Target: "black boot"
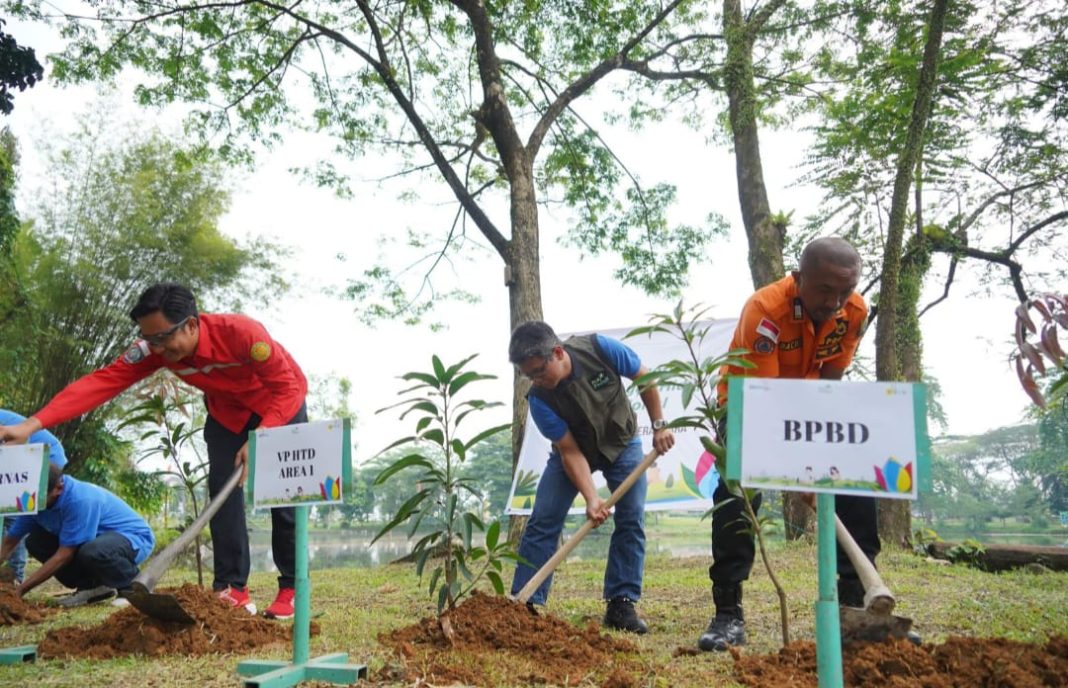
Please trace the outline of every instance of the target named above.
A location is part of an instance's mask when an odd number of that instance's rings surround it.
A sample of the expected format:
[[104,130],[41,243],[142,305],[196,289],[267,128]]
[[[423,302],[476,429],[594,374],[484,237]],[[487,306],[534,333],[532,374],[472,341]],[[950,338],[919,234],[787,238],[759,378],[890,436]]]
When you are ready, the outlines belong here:
[[717,612],[698,641],[698,648],[703,651],[724,651],[733,646],[741,646],[746,644],[745,626],[741,600],[742,590],[740,584],[733,586],[713,586],[713,599]]
[[641,634],[647,633],[648,627],[646,623],[638,617],[634,604],[629,598],[619,597],[608,601],[603,623],[604,627]]

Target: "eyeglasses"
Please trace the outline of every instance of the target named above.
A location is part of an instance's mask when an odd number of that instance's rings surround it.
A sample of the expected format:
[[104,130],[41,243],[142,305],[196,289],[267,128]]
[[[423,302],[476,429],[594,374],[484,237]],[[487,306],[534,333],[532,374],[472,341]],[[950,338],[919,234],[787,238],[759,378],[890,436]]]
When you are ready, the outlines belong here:
[[550,357],[546,358],[541,366],[538,367],[527,372],[520,372],[523,376],[531,380],[534,380],[543,376],[547,371],[548,366],[552,363],[553,359],[552,354]]
[[141,334],[140,337],[150,345],[160,346],[164,344],[194,316],[187,316],[174,326],[166,330],[150,335]]

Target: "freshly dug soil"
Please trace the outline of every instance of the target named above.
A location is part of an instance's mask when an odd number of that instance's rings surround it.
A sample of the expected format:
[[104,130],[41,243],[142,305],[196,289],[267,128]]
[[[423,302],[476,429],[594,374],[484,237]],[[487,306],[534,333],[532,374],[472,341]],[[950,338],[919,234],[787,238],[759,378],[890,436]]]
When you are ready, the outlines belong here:
[[23,624],[39,624],[56,610],[41,606],[25,601],[16,594],[13,586],[8,583],[0,583],[0,626]]
[[592,679],[605,687],[626,688],[639,685],[626,677],[641,675],[636,656],[639,648],[630,641],[602,633],[594,621],[581,629],[563,619],[542,613],[534,616],[524,604],[501,596],[492,596],[476,592],[447,615],[447,624],[453,631],[452,643],[447,639],[437,618],[425,618],[416,624],[379,636],[379,641],[397,654],[398,664],[384,668],[380,678],[387,680],[423,681],[428,684],[501,685],[533,685],[568,686]]
[[[1045,644],[1031,644],[997,638],[990,639],[951,637],[942,644],[916,646],[904,639],[883,643],[855,643],[843,648],[844,685],[851,686],[905,688],[1039,688],[1068,686],[1068,638],[1055,636]],[[812,642],[794,642],[773,655],[748,656],[732,649],[738,681],[752,687],[778,686],[817,687],[816,648]]]
[[[42,658],[78,657],[104,659],[136,654],[150,656],[173,655],[195,655],[238,652],[245,653],[252,648],[289,641],[291,637],[291,625],[268,620],[250,614],[242,608],[231,608],[219,602],[211,592],[193,584],[186,584],[177,589],[158,591],[174,594],[182,606],[196,621],[191,624],[163,621],[146,616],[131,606],[116,612],[96,626],[87,628],[70,627],[51,630],[39,644],[38,655]],[[312,624],[312,634],[318,633],[317,624]]]

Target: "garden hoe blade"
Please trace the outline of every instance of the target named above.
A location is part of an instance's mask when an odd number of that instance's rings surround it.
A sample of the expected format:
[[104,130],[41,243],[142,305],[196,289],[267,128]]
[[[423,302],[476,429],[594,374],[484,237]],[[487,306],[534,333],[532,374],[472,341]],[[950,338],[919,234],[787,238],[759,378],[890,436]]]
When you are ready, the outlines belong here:
[[897,602],[890,590],[886,587],[874,566],[863,553],[839,518],[835,516],[837,541],[849,558],[865,590],[864,609],[840,605],[840,630],[842,643],[857,641],[881,642],[891,638],[905,638],[912,625],[912,619],[891,614]]
[[212,500],[204,508],[191,525],[147,564],[133,581],[130,588],[119,593],[137,609],[150,617],[165,621],[176,621],[186,623],[193,623],[194,619],[182,606],[174,595],[152,592],[159,579],[181,552],[205,527],[237,485],[244,469],[239,466]]
[[130,589],[122,591],[122,596],[130,602],[130,604],[146,615],[159,620],[190,624],[194,622],[194,618],[187,613],[174,595],[159,593],[153,593],[140,582],[135,581]]

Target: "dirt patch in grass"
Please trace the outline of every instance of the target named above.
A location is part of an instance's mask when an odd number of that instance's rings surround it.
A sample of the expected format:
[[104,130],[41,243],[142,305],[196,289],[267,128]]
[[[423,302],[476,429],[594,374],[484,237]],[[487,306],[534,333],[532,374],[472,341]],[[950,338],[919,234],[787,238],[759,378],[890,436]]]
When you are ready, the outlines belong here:
[[13,586],[8,583],[0,583],[0,626],[6,626],[20,624],[39,624],[55,611],[51,609],[25,601],[16,594]]
[[509,598],[476,593],[449,612],[447,623],[453,634],[451,644],[437,618],[424,618],[419,623],[380,635],[379,642],[393,650],[399,662],[383,669],[379,678],[385,680],[424,681],[429,684],[461,683],[467,685],[542,685],[565,686],[594,682],[607,688],[628,688],[639,685],[631,677],[640,675],[636,645],[628,640],[603,633],[594,621],[580,628],[563,619],[547,614],[533,615],[524,605]]
[[[844,685],[878,688],[1036,688],[1068,686],[1068,638],[1055,636],[1044,644],[1032,644],[997,638],[990,639],[951,637],[941,644],[916,646],[904,639],[884,643],[855,643],[843,648]],[[756,687],[778,686],[817,687],[816,648],[812,642],[794,642],[772,655],[748,656],[733,650],[736,677],[744,685]]]
[[[246,652],[250,649],[291,640],[291,626],[252,615],[242,608],[232,608],[219,602],[213,593],[193,584],[186,584],[179,588],[158,591],[172,593],[195,621],[192,625],[149,618],[131,606],[116,612],[99,624],[90,628],[70,627],[49,631],[37,648],[41,658],[59,658],[70,657],[104,659],[130,655],[160,656],[165,655],[199,655],[217,653]],[[312,633],[319,632],[314,623]]]

